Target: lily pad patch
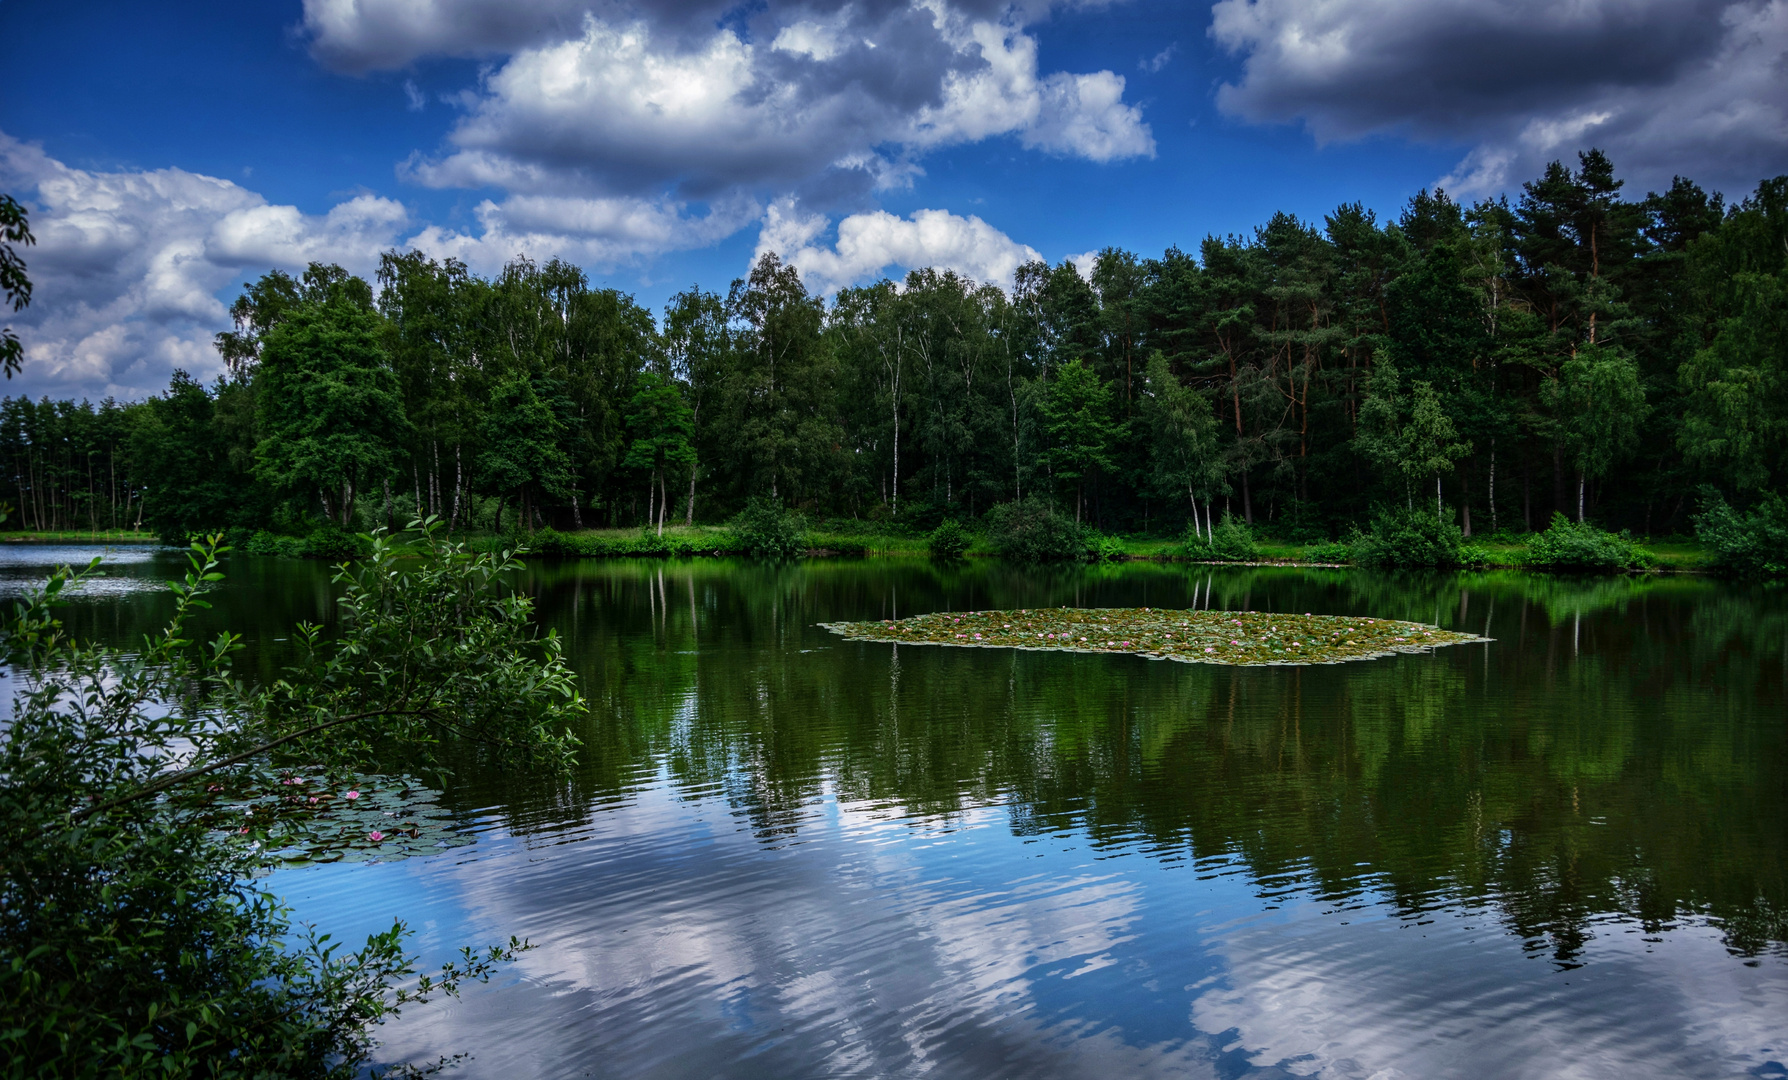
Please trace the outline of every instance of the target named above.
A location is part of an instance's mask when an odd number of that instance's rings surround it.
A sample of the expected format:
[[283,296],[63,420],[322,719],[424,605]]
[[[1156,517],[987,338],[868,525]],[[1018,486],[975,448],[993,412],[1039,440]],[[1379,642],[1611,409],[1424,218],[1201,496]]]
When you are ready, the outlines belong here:
[[1488,641],[1483,637],[1413,622],[1346,616],[1141,608],[1092,609],[1058,608],[979,612],[940,612],[898,620],[819,624],[850,640],[1062,651],[1135,654],[1149,658],[1243,666],[1336,663],[1406,653],[1422,653],[1439,646]]

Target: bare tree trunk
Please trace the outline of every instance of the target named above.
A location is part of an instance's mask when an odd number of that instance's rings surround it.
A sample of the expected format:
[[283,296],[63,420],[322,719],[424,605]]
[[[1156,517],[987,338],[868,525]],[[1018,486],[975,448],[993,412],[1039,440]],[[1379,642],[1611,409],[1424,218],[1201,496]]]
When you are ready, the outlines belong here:
[[1495,492],[1496,466],[1496,456],[1495,441],[1494,436],[1491,441],[1488,481],[1488,491],[1489,509],[1492,522],[1492,530],[1494,534],[1499,528],[1497,514]]
[[897,517],[898,513],[898,496],[900,445],[899,392],[898,369],[893,377],[894,386],[892,395],[893,403],[892,411],[893,429],[893,454],[891,484],[891,515]]
[[689,483],[688,497],[686,509],[685,527],[693,527],[693,510],[696,494],[696,479],[697,466],[692,464]]
[[449,525],[450,531],[457,526],[457,517],[460,506],[461,493],[464,489],[463,466],[460,443],[456,443],[455,450],[456,477],[451,515]]
[[1577,522],[1581,525],[1584,521],[1584,509],[1585,477],[1584,473],[1580,468],[1578,475],[1577,516]]
[[1555,439],[1553,460],[1554,470],[1554,504],[1555,510],[1562,512],[1567,503],[1563,463],[1563,451],[1562,442]]

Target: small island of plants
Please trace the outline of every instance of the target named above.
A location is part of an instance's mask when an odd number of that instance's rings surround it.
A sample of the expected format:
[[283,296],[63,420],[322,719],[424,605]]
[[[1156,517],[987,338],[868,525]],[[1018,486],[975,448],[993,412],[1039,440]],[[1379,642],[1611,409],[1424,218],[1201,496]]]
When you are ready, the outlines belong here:
[[1334,663],[1429,650],[1438,646],[1488,641],[1482,637],[1413,622],[1346,616],[1149,608],[1055,609],[933,613],[897,620],[829,623],[821,626],[852,640],[1043,650],[1134,654],[1156,659],[1243,666]]

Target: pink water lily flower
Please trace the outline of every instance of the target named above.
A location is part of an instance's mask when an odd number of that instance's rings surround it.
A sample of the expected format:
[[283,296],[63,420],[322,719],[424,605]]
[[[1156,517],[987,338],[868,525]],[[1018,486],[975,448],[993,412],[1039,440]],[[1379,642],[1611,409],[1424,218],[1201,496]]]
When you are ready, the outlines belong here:
[[380,842],[385,838],[385,834],[377,830],[374,830],[368,833],[368,839],[373,842]]
[[349,800],[353,800],[358,798],[360,794],[357,790],[351,790],[346,792],[344,797]]

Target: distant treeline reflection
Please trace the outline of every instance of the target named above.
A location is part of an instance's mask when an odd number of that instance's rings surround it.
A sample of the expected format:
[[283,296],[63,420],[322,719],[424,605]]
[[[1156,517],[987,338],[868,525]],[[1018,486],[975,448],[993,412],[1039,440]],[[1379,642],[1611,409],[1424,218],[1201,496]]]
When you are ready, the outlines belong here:
[[[1144,564],[1023,570],[990,561],[807,561],[796,565],[608,560],[543,562],[528,571],[544,621],[564,635],[593,707],[581,770],[570,783],[483,774],[466,762],[444,803],[462,814],[499,804],[507,826],[524,834],[560,832],[664,775],[694,796],[723,798],[767,845],[798,839],[827,793],[932,826],[982,807],[998,807],[1018,834],[1082,831],[1094,845],[1192,863],[1196,873],[1240,864],[1262,892],[1343,901],[1380,898],[1411,919],[1437,907],[1483,903],[1534,947],[1570,964],[1599,924],[1618,919],[1656,933],[1684,919],[1710,921],[1737,955],[1782,951],[1788,941],[1788,620],[1775,591],[1686,578],[1566,578],[1512,573],[1384,575],[1355,571]],[[814,625],[822,621],[1063,604],[1271,610],[1409,618],[1495,637],[1494,644],[1350,665],[1240,670],[1116,657],[844,642]],[[283,636],[298,619],[330,616],[326,571],[309,562],[238,558],[213,619],[246,630],[262,677],[279,671]],[[132,641],[165,617],[165,597],[146,592],[74,602],[66,615],[75,632]]]
[[[799,834],[823,793],[935,819],[998,803],[1019,834],[1083,830],[1094,843],[1170,859],[1242,861],[1259,887],[1341,900],[1371,892],[1412,917],[1441,904],[1484,903],[1536,947],[1570,963],[1596,923],[1618,916],[1657,932],[1684,918],[1710,919],[1740,955],[1780,949],[1788,938],[1788,814],[1782,710],[1788,666],[1788,619],[1761,594],[1687,580],[1561,579],[1509,574],[1402,576],[1283,569],[1188,570],[1148,566],[1024,573],[993,565],[812,564],[795,567],[564,564],[535,571],[545,615],[566,634],[604,722],[589,733],[589,767],[574,791],[543,792],[512,824],[525,830],[564,816],[573,802],[625,798],[660,758],[675,784],[724,796],[767,844]],[[1119,658],[837,642],[812,624],[827,618],[1049,605],[1148,604],[1409,617],[1492,635],[1497,643],[1358,665],[1240,670]]]

